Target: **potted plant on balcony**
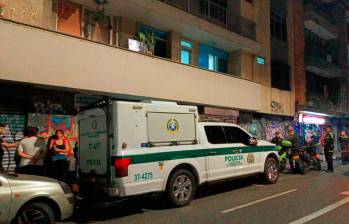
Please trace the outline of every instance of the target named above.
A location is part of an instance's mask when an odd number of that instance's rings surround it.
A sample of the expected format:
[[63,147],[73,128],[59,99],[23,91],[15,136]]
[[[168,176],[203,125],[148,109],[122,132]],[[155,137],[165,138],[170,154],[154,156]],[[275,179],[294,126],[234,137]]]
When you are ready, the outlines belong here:
[[1,3],[0,4],[0,18],[4,17],[4,13],[5,13],[4,9],[5,5]]
[[105,5],[109,3],[108,0],[95,0],[93,1],[97,4],[96,11],[94,14],[93,18],[93,22],[98,23],[102,22],[104,20],[105,14]]
[[147,47],[147,54],[153,55],[154,54],[156,41],[155,36],[153,32],[151,33],[147,32],[145,36],[146,37],[145,39],[145,43]]
[[137,36],[136,35],[136,40],[140,41],[139,42],[140,47],[140,51],[145,54],[146,53],[148,49],[147,50],[146,39],[146,34],[142,33],[144,32],[139,32]]

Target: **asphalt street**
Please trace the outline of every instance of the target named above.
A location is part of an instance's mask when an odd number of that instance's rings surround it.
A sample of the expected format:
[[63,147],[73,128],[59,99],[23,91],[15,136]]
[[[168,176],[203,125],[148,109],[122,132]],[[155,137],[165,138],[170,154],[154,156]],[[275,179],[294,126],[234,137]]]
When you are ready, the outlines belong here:
[[90,212],[89,223],[146,224],[195,224],[199,223],[208,224],[226,223],[231,224],[244,223],[248,224],[263,223],[273,224],[288,223],[297,224],[304,223],[323,224],[349,223],[349,166],[340,165],[335,168],[335,172],[330,174],[323,171],[310,171],[305,175],[297,175],[289,173],[282,174],[277,184],[271,185],[264,185],[255,178],[248,178],[218,183],[200,187],[196,198],[189,206],[181,208],[168,208],[161,199],[147,198],[138,198],[108,205],[98,206]]

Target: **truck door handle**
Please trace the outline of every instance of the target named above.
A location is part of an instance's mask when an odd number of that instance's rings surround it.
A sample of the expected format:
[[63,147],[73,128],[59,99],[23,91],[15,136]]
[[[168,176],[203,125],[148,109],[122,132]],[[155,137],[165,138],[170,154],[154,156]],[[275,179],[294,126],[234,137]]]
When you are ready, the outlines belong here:
[[210,151],[209,154],[212,155],[217,154],[217,151]]

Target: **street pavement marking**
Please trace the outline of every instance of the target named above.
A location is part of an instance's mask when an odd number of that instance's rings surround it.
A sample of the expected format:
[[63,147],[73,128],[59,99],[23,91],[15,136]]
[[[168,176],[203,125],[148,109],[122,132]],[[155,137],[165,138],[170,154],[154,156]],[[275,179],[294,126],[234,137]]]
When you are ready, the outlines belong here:
[[297,191],[297,189],[292,189],[281,193],[275,194],[268,197],[263,198],[255,201],[238,206],[233,208],[222,211],[220,212],[224,214],[238,210],[242,208],[244,208],[261,202],[278,197]]
[[[308,215],[304,217],[289,223],[290,224],[302,224],[310,221],[331,211],[349,202],[349,197],[347,197],[343,199],[326,207]],[[340,193],[345,195],[349,196],[349,191],[345,192]]]

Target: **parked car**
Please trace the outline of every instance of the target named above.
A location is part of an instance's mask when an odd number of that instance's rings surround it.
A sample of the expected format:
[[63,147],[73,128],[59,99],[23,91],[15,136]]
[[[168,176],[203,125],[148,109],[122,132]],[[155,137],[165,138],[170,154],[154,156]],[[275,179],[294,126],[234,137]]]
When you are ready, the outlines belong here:
[[70,188],[67,184],[49,178],[37,176],[0,173],[0,224],[5,223],[53,223],[57,220],[63,220],[69,218],[73,212],[75,200]]
[[179,105],[174,102],[163,102],[153,101],[140,103],[132,102],[110,102],[92,109],[81,112],[78,116],[79,128],[79,156],[80,184],[81,188],[89,189],[94,186],[93,196],[99,188],[107,197],[121,198],[138,195],[159,192],[164,192],[174,206],[186,206],[194,197],[197,186],[206,183],[250,175],[262,175],[267,183],[272,184],[277,182],[279,176],[278,167],[278,154],[275,145],[266,141],[258,140],[240,127],[233,124],[209,122],[199,122],[198,107]]

